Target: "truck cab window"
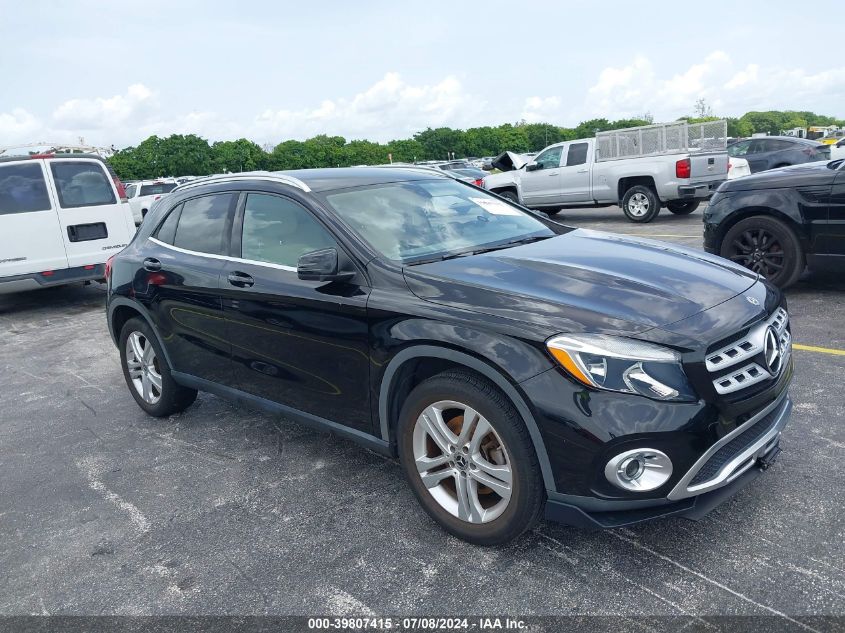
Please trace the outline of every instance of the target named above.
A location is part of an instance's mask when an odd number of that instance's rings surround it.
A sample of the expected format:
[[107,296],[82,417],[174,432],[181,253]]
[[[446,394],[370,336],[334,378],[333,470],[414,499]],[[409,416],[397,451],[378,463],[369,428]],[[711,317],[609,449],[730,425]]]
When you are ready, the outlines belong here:
[[569,148],[566,165],[571,166],[581,165],[586,163],[589,144],[587,143],[574,143],[569,146]]

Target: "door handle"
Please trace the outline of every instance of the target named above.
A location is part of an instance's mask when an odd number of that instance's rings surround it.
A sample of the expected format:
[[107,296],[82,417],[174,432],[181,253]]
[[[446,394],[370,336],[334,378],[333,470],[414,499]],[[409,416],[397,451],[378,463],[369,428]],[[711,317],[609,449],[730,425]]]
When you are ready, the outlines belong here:
[[559,172],[555,171],[557,172],[552,172],[548,174],[548,176],[553,177],[559,175]]
[[582,170],[578,170],[577,173],[587,173],[588,171],[588,169],[584,169]]
[[236,271],[229,274],[227,277],[229,284],[238,287],[251,287],[255,284],[253,277],[246,273]]
[[157,259],[153,258],[146,258],[143,262],[143,267],[145,271],[152,272],[157,272],[161,270],[162,266],[161,262]]

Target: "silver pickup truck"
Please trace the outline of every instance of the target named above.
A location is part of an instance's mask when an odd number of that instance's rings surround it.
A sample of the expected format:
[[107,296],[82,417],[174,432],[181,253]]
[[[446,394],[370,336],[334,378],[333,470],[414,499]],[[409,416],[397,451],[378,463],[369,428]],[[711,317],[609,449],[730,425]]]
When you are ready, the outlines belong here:
[[652,221],[664,205],[674,214],[688,214],[696,209],[700,201],[708,198],[728,176],[728,156],[726,152],[726,121],[717,121],[698,124],[679,122],[598,133],[595,138],[568,141],[549,146],[531,160],[507,151],[492,164],[504,172],[487,176],[482,183],[485,188],[528,207],[553,214],[565,207],[604,206],[619,205],[631,222],[643,223]]

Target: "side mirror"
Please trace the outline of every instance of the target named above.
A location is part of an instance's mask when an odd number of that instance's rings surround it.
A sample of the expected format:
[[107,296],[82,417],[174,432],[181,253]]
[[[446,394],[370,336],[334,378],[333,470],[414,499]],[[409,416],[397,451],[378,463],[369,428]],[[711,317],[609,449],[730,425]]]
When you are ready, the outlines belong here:
[[338,251],[334,248],[327,248],[306,253],[299,257],[297,268],[298,279],[305,280],[331,282],[338,281],[346,281],[355,276],[354,270],[340,270]]
[[534,163],[530,163],[525,166],[526,171],[534,171],[543,169],[543,164]]

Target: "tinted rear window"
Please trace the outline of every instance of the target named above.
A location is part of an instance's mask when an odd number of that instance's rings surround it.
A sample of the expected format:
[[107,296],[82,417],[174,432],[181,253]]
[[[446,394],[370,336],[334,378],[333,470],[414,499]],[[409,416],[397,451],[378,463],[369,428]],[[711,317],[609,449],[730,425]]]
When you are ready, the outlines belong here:
[[116,203],[111,181],[100,164],[93,162],[75,162],[60,160],[62,161],[51,161],[50,165],[56,185],[60,206],[64,208],[72,208],[112,204]]
[[49,210],[51,205],[40,163],[34,162],[33,163],[0,165],[0,215]]
[[177,186],[176,183],[161,183],[157,184],[141,185],[139,195],[143,196],[169,193]]
[[575,143],[570,145],[567,158],[567,166],[574,166],[584,164],[586,163],[589,144],[587,143]]
[[186,201],[183,205],[175,235],[174,246],[197,252],[220,255],[225,254],[230,223],[229,218],[233,194],[220,194],[196,198]]

